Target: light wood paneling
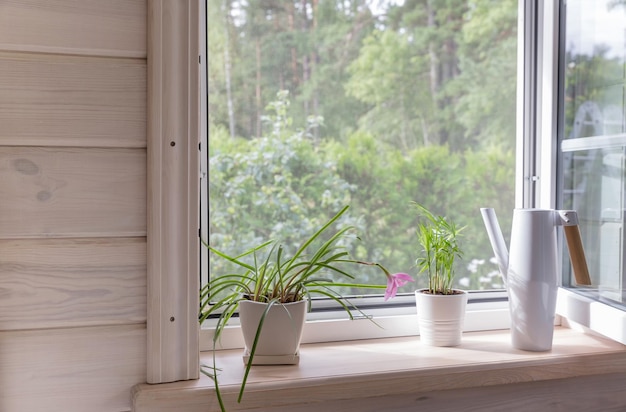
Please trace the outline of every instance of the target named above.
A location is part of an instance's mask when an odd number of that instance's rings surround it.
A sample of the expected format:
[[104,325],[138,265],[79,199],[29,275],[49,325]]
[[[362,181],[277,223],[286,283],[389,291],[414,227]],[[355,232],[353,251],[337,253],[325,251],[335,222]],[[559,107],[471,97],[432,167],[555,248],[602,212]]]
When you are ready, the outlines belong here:
[[112,239],[56,239],[0,240],[0,330],[30,329],[75,326],[120,324],[146,322],[146,246],[144,238]]
[[146,61],[137,59],[115,59],[9,53],[0,53],[0,145],[41,146],[118,147],[146,147]]
[[0,412],[23,412],[130,411],[130,387],[146,380],[146,212],[147,0],[0,0]]
[[34,331],[0,332],[0,411],[5,412],[45,411],[50,412],[106,412],[130,410],[129,388],[145,379],[145,326],[124,326],[46,330]]
[[141,149],[79,149],[75,148],[49,149],[17,147],[0,147],[0,187],[2,191],[0,206],[0,238],[73,237],[113,237],[146,236],[146,152]]
[[50,53],[76,54],[133,57],[146,57],[146,0],[1,0],[0,5],[0,50],[32,51]]

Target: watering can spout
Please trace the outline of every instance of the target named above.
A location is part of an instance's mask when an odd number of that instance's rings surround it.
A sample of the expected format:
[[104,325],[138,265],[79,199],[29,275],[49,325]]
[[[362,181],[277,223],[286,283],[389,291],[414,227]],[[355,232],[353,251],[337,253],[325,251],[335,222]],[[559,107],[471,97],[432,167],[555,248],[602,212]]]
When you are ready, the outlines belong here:
[[[518,236],[517,246],[512,245],[513,253],[517,256],[526,249],[530,249],[532,243],[542,239],[535,239],[529,233],[533,233],[532,226],[539,225],[550,227],[563,226],[570,254],[575,280],[578,285],[592,285],[587,266],[578,224],[578,216],[575,210],[551,210],[529,209],[516,209],[516,213],[520,213],[519,217],[519,223],[513,231],[519,231],[520,233],[512,234],[513,237]],[[480,208],[481,212],[491,245],[494,252],[499,269],[506,285],[509,269],[509,254],[494,208]],[[549,218],[552,223],[542,220],[541,216],[555,216]],[[556,242],[556,237],[552,242],[545,243],[551,245]],[[527,216],[528,220],[523,220],[523,216]]]
[[506,285],[509,260],[509,256],[506,244],[499,224],[495,212],[494,208],[482,208],[480,209],[490,242],[494,252],[499,269],[505,283]]

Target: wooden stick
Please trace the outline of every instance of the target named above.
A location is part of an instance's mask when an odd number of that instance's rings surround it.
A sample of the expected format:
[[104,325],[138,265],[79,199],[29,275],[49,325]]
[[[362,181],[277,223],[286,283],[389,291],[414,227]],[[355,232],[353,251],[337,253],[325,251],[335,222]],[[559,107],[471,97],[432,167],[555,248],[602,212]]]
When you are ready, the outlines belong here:
[[581,237],[578,225],[574,225],[570,226],[564,226],[564,230],[568,246],[570,258],[576,282],[579,285],[591,285],[591,281],[586,260]]

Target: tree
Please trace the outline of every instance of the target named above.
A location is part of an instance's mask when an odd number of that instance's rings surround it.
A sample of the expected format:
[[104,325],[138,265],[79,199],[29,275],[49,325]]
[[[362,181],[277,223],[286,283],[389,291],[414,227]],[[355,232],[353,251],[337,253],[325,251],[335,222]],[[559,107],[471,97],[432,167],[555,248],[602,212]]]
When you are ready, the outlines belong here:
[[210,63],[210,85],[211,119],[214,125],[236,125],[236,135],[247,138],[261,136],[261,118],[265,105],[272,100],[278,90],[288,90],[293,100],[291,115],[296,123],[303,123],[308,116],[321,116],[327,120],[327,127],[314,130],[318,140],[325,135],[337,137],[346,136],[364,111],[364,104],[344,93],[343,84],[347,77],[346,68],[357,55],[362,40],[374,27],[375,21],[364,0],[352,0],[339,3],[331,0],[253,0],[242,2],[209,0],[209,14],[211,31],[209,35]]
[[[359,228],[360,240],[347,245],[356,258],[379,261],[397,271],[412,271],[416,257],[415,236],[418,215],[410,213],[409,201],[417,201],[436,213],[470,225],[464,233],[473,240],[467,246],[467,258],[485,262],[491,251],[477,208],[484,206],[496,207],[505,227],[513,208],[515,81],[516,1],[483,0],[406,0],[401,6],[383,2],[375,13],[364,0],[254,0],[230,3],[224,23],[229,29],[233,104],[237,138],[227,138],[229,122],[225,106],[227,66],[217,62],[212,91],[217,89],[217,110],[210,116],[210,206],[211,236],[225,251],[234,253],[267,238],[277,237],[293,244],[345,204],[351,204],[349,220]],[[470,287],[486,287],[479,272],[461,278]]]
[[459,96],[453,111],[455,116],[464,130],[465,146],[484,148],[495,145],[502,146],[506,150],[512,150],[515,146],[515,132],[516,99],[517,47],[517,0],[473,0],[473,6],[463,27],[459,39],[459,60],[460,74],[448,87],[448,93]]
[[409,36],[387,30],[383,31],[377,30],[368,36],[364,41],[358,56],[347,69],[351,76],[345,85],[346,93],[369,105],[369,109],[359,121],[360,128],[376,135],[381,140],[406,150],[430,143],[430,130],[433,126],[432,100],[428,87],[427,61],[423,58]]

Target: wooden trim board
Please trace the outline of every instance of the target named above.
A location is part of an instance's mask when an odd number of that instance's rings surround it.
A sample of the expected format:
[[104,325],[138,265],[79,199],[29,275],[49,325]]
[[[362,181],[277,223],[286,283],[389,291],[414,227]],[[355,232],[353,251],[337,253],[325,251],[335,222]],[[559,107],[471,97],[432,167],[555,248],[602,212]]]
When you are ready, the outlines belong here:
[[[553,350],[548,352],[526,352],[513,349],[509,342],[509,330],[465,333],[461,346],[454,348],[437,348],[424,345],[415,337],[370,340],[302,345],[300,366],[260,366],[252,369],[243,402],[237,405],[236,398],[244,369],[240,350],[217,351],[217,365],[222,368],[220,375],[220,386],[229,411],[268,410],[276,411],[291,410],[305,411],[322,410],[326,412],[345,410],[346,405],[351,405],[350,410],[375,410],[367,405],[386,405],[385,411],[414,409],[393,409],[396,401],[400,406],[411,400],[416,409],[416,400],[429,397],[436,392],[469,389],[473,392],[498,385],[520,384],[613,374],[626,375],[626,347],[604,338],[589,335],[570,329],[557,327],[555,333]],[[209,378],[203,377],[198,381],[160,385],[138,385],[133,392],[133,412],[160,412],[182,410],[189,412],[218,410],[212,382]],[[212,364],[211,352],[203,352],[202,362]],[[506,398],[499,397],[501,410],[506,410]],[[464,404],[458,400],[457,408]]]
[[148,291],[147,342],[148,347],[147,382],[156,383],[198,378],[199,336],[198,312],[199,304],[199,185],[200,178],[199,159],[200,126],[199,113],[199,46],[198,31],[200,17],[198,12],[199,2],[184,0],[149,0],[148,5],[149,24],[148,73],[148,229],[147,248]]

